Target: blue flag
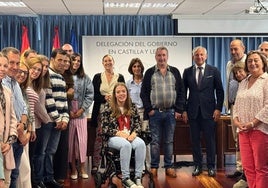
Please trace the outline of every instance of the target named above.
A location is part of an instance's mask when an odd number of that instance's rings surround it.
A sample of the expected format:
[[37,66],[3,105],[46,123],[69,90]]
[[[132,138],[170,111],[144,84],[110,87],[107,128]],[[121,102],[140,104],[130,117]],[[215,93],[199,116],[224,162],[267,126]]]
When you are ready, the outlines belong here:
[[71,37],[70,44],[72,45],[73,49],[73,51],[78,53],[78,45],[76,35],[74,29],[72,29],[71,32]]

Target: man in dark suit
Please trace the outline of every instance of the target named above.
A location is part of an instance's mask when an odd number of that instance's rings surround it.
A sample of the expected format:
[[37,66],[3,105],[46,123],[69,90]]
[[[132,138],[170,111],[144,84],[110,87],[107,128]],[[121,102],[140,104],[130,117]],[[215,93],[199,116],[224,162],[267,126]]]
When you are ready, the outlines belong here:
[[224,92],[222,84],[221,77],[220,73],[217,68],[210,65],[206,64],[207,55],[207,51],[203,46],[198,46],[193,49],[193,57],[194,65],[184,70],[183,77],[186,95],[187,97],[187,90],[189,93],[185,106],[185,110],[183,114],[183,120],[185,123],[189,120],[193,154],[193,158],[195,166],[192,176],[199,176],[202,172],[202,162],[201,137],[201,132],[203,132],[203,137],[205,138],[207,159],[208,175],[212,177],[216,176],[215,165],[215,130],[216,122],[220,117],[224,99]]

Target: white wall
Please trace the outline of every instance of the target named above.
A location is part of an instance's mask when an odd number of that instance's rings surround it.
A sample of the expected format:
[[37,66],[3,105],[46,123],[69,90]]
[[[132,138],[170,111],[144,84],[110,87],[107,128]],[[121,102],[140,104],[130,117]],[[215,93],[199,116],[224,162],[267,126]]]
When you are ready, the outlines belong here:
[[140,58],[144,65],[146,69],[156,64],[154,56],[155,54],[155,49],[160,46],[166,46],[169,51],[169,58],[168,63],[178,68],[182,75],[184,68],[185,68],[191,65],[192,61],[191,55],[192,47],[192,41],[191,37],[158,36],[83,36],[82,40],[83,52],[83,60],[84,68],[86,72],[92,80],[95,74],[99,72],[103,72],[102,57],[107,54],[111,54],[115,61],[115,72],[118,72],[124,75],[126,81],[132,76],[129,74],[127,69],[131,59],[136,57]]
[[268,28],[267,19],[261,19],[261,15],[251,15],[243,16],[243,18],[232,16],[224,15],[226,16],[215,16],[211,17],[205,16],[198,17],[194,16],[185,16],[173,15],[172,18],[178,20],[178,33],[181,34],[217,34],[217,33],[224,34],[236,34],[234,33],[243,34],[248,34],[252,33],[255,34],[268,33]]
[[[177,67],[180,71],[181,74],[183,74],[184,69],[192,65],[192,58],[191,54],[192,48],[192,38],[190,37],[159,36],[82,36],[83,58],[83,63],[85,71],[89,76],[92,80],[94,75],[99,72],[103,72],[102,57],[107,54],[111,54],[115,61],[115,72],[118,72],[124,75],[125,81],[127,81],[131,76],[128,72],[128,67],[131,59],[136,57],[140,58],[144,65],[145,70],[150,67],[156,64],[154,56],[155,56],[155,49],[160,46],[166,46],[169,51],[169,55],[168,64]],[[90,114],[91,113],[93,104],[90,110]],[[91,117],[91,114],[88,116]]]

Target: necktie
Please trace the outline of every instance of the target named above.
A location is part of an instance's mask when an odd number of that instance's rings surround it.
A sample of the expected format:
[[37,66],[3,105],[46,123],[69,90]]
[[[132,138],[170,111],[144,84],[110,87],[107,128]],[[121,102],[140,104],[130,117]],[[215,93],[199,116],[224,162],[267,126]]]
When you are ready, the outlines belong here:
[[3,91],[3,87],[1,83],[0,84],[0,101],[3,112],[4,117],[5,115],[6,108],[6,104],[5,97]]
[[198,80],[197,85],[198,83],[198,88],[200,88],[203,75],[202,72],[203,67],[198,67],[199,71],[198,76]]

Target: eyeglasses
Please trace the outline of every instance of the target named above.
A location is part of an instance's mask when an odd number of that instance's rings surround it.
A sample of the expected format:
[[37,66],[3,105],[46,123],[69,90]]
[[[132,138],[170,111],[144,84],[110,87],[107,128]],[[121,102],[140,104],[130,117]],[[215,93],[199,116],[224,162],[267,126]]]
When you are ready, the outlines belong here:
[[37,72],[41,72],[43,70],[40,68],[34,67],[30,68]]
[[24,71],[20,69],[18,70],[18,74],[22,74],[23,72],[24,75],[28,75],[30,73],[28,71]]

